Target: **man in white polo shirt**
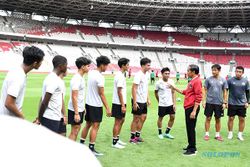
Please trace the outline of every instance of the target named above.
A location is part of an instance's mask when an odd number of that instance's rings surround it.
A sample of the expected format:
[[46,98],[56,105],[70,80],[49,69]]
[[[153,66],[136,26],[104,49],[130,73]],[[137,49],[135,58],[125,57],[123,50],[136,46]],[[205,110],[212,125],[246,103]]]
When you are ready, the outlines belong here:
[[131,134],[130,143],[134,143],[135,144],[138,142],[143,142],[143,140],[140,136],[142,128],[147,116],[147,108],[150,104],[151,103],[149,97],[148,90],[149,76],[148,71],[150,70],[151,60],[147,58],[142,58],[140,62],[141,68],[141,70],[135,74],[132,89],[132,109],[133,119],[131,125]]
[[129,59],[125,58],[122,58],[118,60],[118,65],[120,68],[120,69],[115,76],[114,81],[113,95],[112,106],[112,117],[116,118],[115,119],[113,130],[113,136],[112,147],[120,149],[125,148],[123,147],[127,144],[123,142],[122,142],[119,137],[122,126],[125,120],[126,106],[127,97],[126,86],[126,79],[125,74],[126,72],[129,68]]
[[[168,85],[174,85],[174,81],[168,77],[170,77],[170,69],[167,67],[166,67],[161,70],[162,77],[163,78],[158,81],[157,82],[155,88],[155,96],[159,104],[158,105],[158,120],[157,122],[159,135],[158,136],[161,140],[164,137],[171,139],[175,139],[174,138],[171,134],[170,136],[170,131],[174,123],[175,118],[175,114],[176,108],[175,109],[176,103],[176,98],[175,91]],[[164,116],[169,115],[170,117],[164,136],[162,133],[162,121],[164,117]]]
[[61,125],[62,114],[64,114],[64,121],[65,123],[67,119],[65,114],[63,110],[64,109],[63,94],[64,88],[62,83],[62,79],[60,77],[61,74],[65,74],[67,71],[67,59],[62,56],[58,55],[54,57],[52,61],[54,69],[53,70],[45,79],[43,83],[42,94],[42,100],[39,109],[38,121],[44,126],[53,131],[56,133],[60,133]]
[[82,132],[80,143],[84,144],[85,141],[88,134],[89,129],[91,128],[90,133],[89,149],[97,156],[99,156],[103,155],[103,154],[96,151],[95,148],[95,143],[100,124],[102,122],[103,110],[103,105],[105,106],[107,115],[109,118],[111,115],[111,111],[104,93],[104,89],[105,81],[104,77],[101,72],[105,72],[107,69],[108,65],[110,62],[109,58],[105,56],[101,56],[96,59],[97,67],[95,70],[90,71],[88,75],[87,92],[85,110],[86,108],[86,114],[85,116],[86,124]]
[[8,115],[17,117],[21,118],[25,118],[22,112],[22,108],[24,97],[25,92],[26,82],[27,73],[34,69],[38,69],[41,65],[43,60],[44,54],[44,52],[40,49],[34,46],[30,47],[28,47],[28,46],[24,48],[23,53],[23,64],[14,69],[9,71],[5,78],[3,82],[1,94],[0,107],[0,115]]
[[68,106],[68,122],[71,126],[71,132],[69,136],[69,138],[75,141],[76,141],[79,132],[81,128],[81,124],[83,123],[83,119],[85,108],[85,100],[84,102],[85,96],[85,81],[83,77],[89,70],[89,65],[91,64],[91,60],[88,59],[84,57],[80,57],[76,59],[75,63],[78,69],[78,71],[72,78],[70,82],[70,98]]

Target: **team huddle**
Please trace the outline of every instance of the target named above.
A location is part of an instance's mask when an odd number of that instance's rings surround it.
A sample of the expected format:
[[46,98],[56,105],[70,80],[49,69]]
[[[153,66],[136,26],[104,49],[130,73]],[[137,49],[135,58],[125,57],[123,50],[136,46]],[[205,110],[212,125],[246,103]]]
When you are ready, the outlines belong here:
[[[67,67],[68,63],[65,57],[58,55],[53,58],[52,62],[53,66],[53,70],[43,81],[42,93],[38,109],[37,117],[34,122],[43,126],[56,133],[66,136],[66,125],[71,124],[70,139],[76,141],[84,120],[85,120],[85,125],[81,133],[80,143],[84,144],[89,133],[89,149],[97,156],[104,155],[95,149],[95,143],[100,125],[103,117],[103,107],[104,105],[107,117],[114,117],[112,147],[119,149],[125,148],[127,144],[120,139],[120,133],[124,122],[127,110],[127,97],[126,74],[129,70],[129,64],[130,60],[126,58],[119,58],[118,65],[120,69],[116,74],[114,79],[112,105],[108,104],[105,94],[105,80],[102,73],[106,71],[110,62],[109,58],[105,56],[101,56],[96,59],[96,69],[89,71],[91,60],[84,57],[80,57],[75,60],[75,64],[78,69],[70,81],[70,98],[68,104],[68,112],[66,112],[64,101],[66,90],[65,84],[63,80],[67,73]],[[243,77],[244,72],[244,68],[240,66],[236,67],[235,76],[227,80],[220,76],[221,67],[217,64],[212,66],[212,76],[205,80],[204,92],[202,86],[202,82],[199,75],[199,66],[191,64],[187,70],[187,76],[191,78],[185,90],[178,89],[170,77],[170,69],[166,67],[161,69],[161,74],[162,78],[155,83],[155,97],[158,102],[158,118],[157,122],[158,130],[158,137],[161,139],[165,138],[174,139],[170,132],[173,126],[175,120],[176,104],[176,92],[183,94],[185,96],[184,100],[185,118],[188,145],[184,149],[184,155],[195,155],[197,151],[196,144],[196,125],[201,103],[204,108],[204,113],[206,117],[205,126],[205,134],[204,139],[209,141],[209,134],[210,122],[213,115],[215,116],[216,126],[215,140],[223,141],[220,132],[221,126],[220,119],[224,114],[224,110],[228,108],[228,139],[233,139],[233,122],[236,115],[239,117],[239,127],[238,140],[244,141],[243,132],[245,124],[246,111],[248,107],[249,99],[249,83],[247,79]],[[32,69],[37,69],[41,66],[44,56],[44,52],[35,46],[30,47],[26,47],[23,52],[23,64],[20,66],[8,72],[2,86],[0,105],[0,115],[8,115],[25,119],[22,111],[27,75]],[[142,58],[140,62],[141,69],[134,76],[131,101],[133,118],[131,124],[131,136],[129,142],[134,145],[145,141],[141,136],[142,129],[147,117],[148,108],[151,104],[148,85],[150,78],[149,73],[151,60],[147,58]],[[165,132],[162,132],[162,126],[163,118],[169,114],[169,120]],[[84,77],[88,73],[86,85]]]

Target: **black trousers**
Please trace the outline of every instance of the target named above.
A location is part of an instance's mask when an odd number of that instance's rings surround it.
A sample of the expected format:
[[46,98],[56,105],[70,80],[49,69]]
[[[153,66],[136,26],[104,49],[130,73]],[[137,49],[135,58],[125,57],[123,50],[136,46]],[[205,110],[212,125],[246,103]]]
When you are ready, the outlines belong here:
[[196,148],[196,131],[195,131],[197,119],[200,109],[200,107],[197,108],[196,115],[195,119],[190,119],[190,115],[193,110],[194,107],[192,107],[185,110],[186,129],[188,141],[188,145],[187,149],[190,151],[194,151],[198,150]]

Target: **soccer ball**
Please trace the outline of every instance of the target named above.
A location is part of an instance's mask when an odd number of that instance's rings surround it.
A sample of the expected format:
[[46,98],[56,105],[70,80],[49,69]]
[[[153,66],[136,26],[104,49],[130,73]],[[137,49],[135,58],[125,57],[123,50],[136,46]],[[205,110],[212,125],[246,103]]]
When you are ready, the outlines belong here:
[[177,100],[179,103],[181,100],[181,98],[178,97]]

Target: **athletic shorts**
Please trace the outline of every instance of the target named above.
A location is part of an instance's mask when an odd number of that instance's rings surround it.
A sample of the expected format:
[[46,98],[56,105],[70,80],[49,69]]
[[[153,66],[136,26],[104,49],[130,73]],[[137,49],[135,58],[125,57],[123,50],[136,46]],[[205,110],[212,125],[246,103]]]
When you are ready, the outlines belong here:
[[221,105],[206,103],[206,106],[204,111],[204,115],[207,117],[211,117],[213,116],[213,112],[215,117],[216,118],[220,118],[224,116],[224,113],[223,106]]
[[61,120],[59,121],[48,119],[44,117],[41,118],[41,123],[40,121],[41,125],[42,125],[52,131],[59,134],[60,132]]
[[116,104],[112,104],[112,117],[119,119],[121,119],[125,117],[125,113],[122,113],[121,106],[121,105]]
[[138,106],[137,111],[134,111],[133,108],[133,99],[132,101],[132,114],[137,115],[147,114],[147,103],[138,103],[137,101],[137,103],[139,107]]
[[166,115],[175,114],[174,109],[172,104],[171,106],[163,107],[164,106],[159,106],[158,109],[158,116],[160,117],[164,117]]
[[66,125],[64,123],[64,119],[62,118],[60,122],[59,129],[58,133],[60,134],[65,133],[66,135]]
[[75,112],[71,110],[68,109],[68,124],[73,125],[81,125],[83,122],[84,112],[79,112],[80,120],[79,122],[75,122],[74,118]]
[[241,117],[246,117],[246,110],[245,106],[230,105],[228,105],[228,111],[227,115],[230,117],[232,117],[236,115],[240,116]]
[[85,121],[90,122],[102,122],[103,112],[103,108],[101,107],[97,107],[91,106],[87,104],[84,106],[86,106],[85,108],[86,110]]

